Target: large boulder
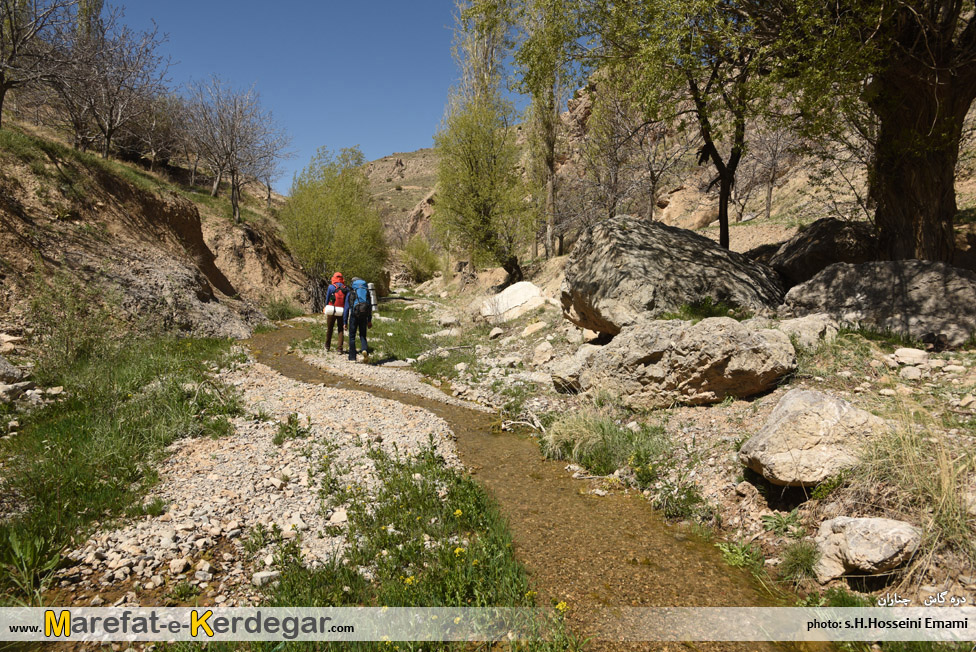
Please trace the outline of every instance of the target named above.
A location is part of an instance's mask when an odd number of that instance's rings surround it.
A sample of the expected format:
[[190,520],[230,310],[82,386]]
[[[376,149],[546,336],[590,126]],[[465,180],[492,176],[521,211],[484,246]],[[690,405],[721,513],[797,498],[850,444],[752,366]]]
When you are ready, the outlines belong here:
[[800,347],[810,350],[816,350],[822,342],[832,342],[839,332],[839,325],[833,318],[825,314],[814,314],[797,318],[781,320],[761,318],[755,318],[743,321],[743,324],[755,328],[773,328],[784,332],[793,338]]
[[816,391],[793,389],[782,397],[761,431],[744,443],[739,452],[740,462],[778,486],[813,486],[855,465],[860,448],[869,437],[884,433],[888,428],[883,420],[840,399]]
[[539,288],[530,282],[522,281],[510,286],[497,295],[488,298],[483,301],[480,309],[480,313],[482,317],[493,323],[500,323],[515,319],[547,303]]
[[851,263],[859,263],[871,261],[876,258],[876,240],[873,226],[866,222],[854,222],[831,218],[824,218],[813,223],[782,245],[769,260],[769,264],[780,273],[788,286],[793,286],[807,281],[831,264],[842,262]]
[[626,215],[612,218],[588,227],[581,235],[568,259],[561,295],[564,316],[578,326],[599,332],[615,335],[644,315],[654,317],[707,297],[757,311],[775,308],[781,300],[783,289],[776,273],[771,269],[721,247],[713,241],[690,231]]
[[794,370],[796,365],[795,351],[787,335],[777,330],[748,328],[730,317],[704,319],[697,323],[677,320],[659,321],[644,318],[621,333],[592,356],[590,363],[580,374],[580,384],[583,390],[607,390],[621,396],[625,404],[634,408],[656,408],[679,404],[699,405],[718,402],[729,396],[742,398],[770,389],[783,377]]
[[814,569],[818,581],[824,583],[848,573],[862,574],[876,574],[886,572],[904,563],[914,554],[921,542],[921,531],[906,522],[884,518],[854,518],[842,516],[823,522],[815,541],[822,555]]
[[865,327],[881,331],[889,331],[917,339],[932,335],[945,335],[949,346],[958,346],[966,342],[976,330],[976,273],[952,267],[944,263],[913,260],[866,262],[859,265],[840,263],[828,267],[812,279],[789,290],[780,314],[800,316],[816,313],[828,313],[844,325]]
[[7,361],[3,356],[0,356],[0,383],[8,384],[17,383],[23,380],[26,375],[23,370]]
[[580,376],[583,370],[595,353],[599,351],[602,347],[585,342],[574,355],[562,358],[553,363],[551,367],[551,379],[556,391],[564,393],[577,393],[581,391]]

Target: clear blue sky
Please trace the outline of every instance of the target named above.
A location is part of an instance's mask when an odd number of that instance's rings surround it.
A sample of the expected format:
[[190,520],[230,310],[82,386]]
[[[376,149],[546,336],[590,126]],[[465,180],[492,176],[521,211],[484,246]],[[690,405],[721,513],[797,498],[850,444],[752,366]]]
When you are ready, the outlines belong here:
[[458,75],[451,54],[453,0],[375,0],[368,2],[344,1],[168,0],[160,2],[133,0],[113,3],[125,6],[125,22],[135,29],[149,28],[152,18],[169,38],[163,49],[174,60],[170,72],[173,85],[215,74],[239,88],[255,84],[263,105],[290,134],[295,158],[284,163],[286,171],[276,188],[282,193],[289,189],[293,173],[303,168],[321,145],[334,150],[358,144],[369,161],[388,154],[429,147],[444,110],[448,92]]

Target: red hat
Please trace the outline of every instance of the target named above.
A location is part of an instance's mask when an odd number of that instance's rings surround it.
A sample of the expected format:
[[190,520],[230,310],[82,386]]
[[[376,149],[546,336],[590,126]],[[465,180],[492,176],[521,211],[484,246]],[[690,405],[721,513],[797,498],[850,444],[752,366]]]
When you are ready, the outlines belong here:
[[337,272],[333,274],[331,281],[334,284],[338,282],[343,282],[344,284],[344,279],[342,274],[338,272]]

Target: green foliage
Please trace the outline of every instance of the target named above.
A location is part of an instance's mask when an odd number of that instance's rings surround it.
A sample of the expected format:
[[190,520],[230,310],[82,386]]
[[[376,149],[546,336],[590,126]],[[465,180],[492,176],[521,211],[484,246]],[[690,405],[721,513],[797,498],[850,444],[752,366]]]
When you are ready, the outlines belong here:
[[724,561],[730,566],[737,568],[744,568],[753,572],[758,572],[762,570],[764,561],[762,553],[757,545],[740,541],[734,542],[722,542],[714,545],[720,551]]
[[713,515],[703,496],[695,483],[683,475],[675,480],[669,479],[663,481],[652,502],[654,507],[662,511],[666,518],[673,519],[685,519],[698,516],[701,520],[710,520]]
[[285,422],[280,423],[277,431],[273,439],[273,443],[278,446],[282,445],[284,441],[289,440],[308,437],[311,431],[310,427],[310,423],[302,424],[298,413],[290,413]]
[[[104,329],[97,311],[86,316],[72,309],[72,319],[84,320],[79,324],[66,319],[39,324],[37,333],[47,342],[60,343],[55,354],[42,355],[34,373],[43,384],[64,386],[62,399],[22,416],[20,436],[0,443],[0,453],[5,461],[5,492],[23,508],[0,525],[0,587],[6,601],[33,602],[59,552],[73,538],[83,537],[91,523],[123,515],[127,511],[153,513],[164,507],[158,500],[142,505],[141,496],[155,480],[153,465],[168,444],[180,437],[224,434],[230,427],[227,416],[240,413],[240,399],[229,389],[212,380],[213,369],[234,359],[227,341],[179,339],[172,337],[141,337]],[[58,295],[73,307],[82,301],[63,287]]]
[[289,198],[280,215],[284,239],[290,250],[306,271],[315,278],[325,279],[335,271],[341,271],[347,279],[357,278],[374,279],[387,260],[388,254],[381,218],[372,204],[368,180],[363,169],[365,158],[358,148],[342,149],[337,156],[326,148],[321,148],[302,172],[294,179]]
[[413,280],[419,284],[432,278],[441,265],[441,261],[435,253],[426,239],[416,234],[408,241],[403,250],[402,258]]
[[752,317],[751,313],[747,310],[722,301],[716,302],[710,297],[705,297],[697,301],[680,306],[676,311],[664,313],[658,318],[663,319],[674,319],[697,322],[710,317],[731,317],[740,321]]
[[200,594],[200,589],[192,584],[185,580],[183,580],[173,586],[171,593],[173,599],[180,602],[188,602]]
[[263,311],[270,321],[278,321],[291,319],[303,315],[303,310],[293,302],[279,295],[270,298],[264,306]]
[[464,98],[455,97],[450,105],[442,127],[435,139],[439,156],[438,179],[438,202],[432,223],[441,240],[457,252],[471,255],[477,263],[502,265],[510,273],[520,270],[518,260],[520,252],[533,233],[532,219],[523,202],[526,192],[519,170],[519,149],[515,141],[513,108],[495,91],[490,94]]
[[620,425],[608,415],[599,411],[580,410],[567,413],[557,418],[540,440],[543,452],[548,458],[572,460],[598,475],[608,475],[629,464],[645,485],[658,478],[659,467],[669,456],[672,445],[663,428],[643,426],[636,432]]
[[782,561],[779,568],[780,576],[785,579],[797,582],[805,578],[814,576],[814,568],[820,557],[820,551],[812,540],[793,541],[782,550]]
[[761,516],[764,529],[780,536],[788,536],[797,538],[803,535],[802,519],[799,514],[798,507],[787,513],[776,512]]
[[833,493],[837,489],[844,485],[846,479],[843,473],[841,473],[824,480],[817,485],[811,492],[811,498],[817,500],[823,500]]

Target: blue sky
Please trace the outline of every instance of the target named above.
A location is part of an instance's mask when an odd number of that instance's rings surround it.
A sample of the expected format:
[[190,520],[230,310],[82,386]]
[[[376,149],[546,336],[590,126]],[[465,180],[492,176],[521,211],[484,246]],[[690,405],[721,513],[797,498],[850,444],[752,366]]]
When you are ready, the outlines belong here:
[[290,134],[295,158],[284,163],[286,171],[276,188],[287,193],[293,173],[303,168],[321,145],[334,150],[359,144],[367,159],[432,146],[432,138],[442,117],[448,93],[458,74],[451,53],[453,0],[342,2],[263,1],[249,0],[167,0],[159,2],[142,1],[125,4],[125,22],[135,29],[147,28],[154,18],[161,32],[169,35],[163,49],[174,61],[169,73],[173,85],[215,74],[241,89],[255,84],[264,105]]

